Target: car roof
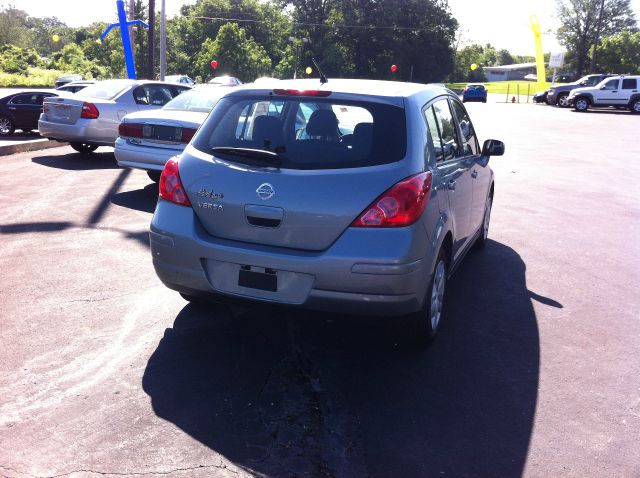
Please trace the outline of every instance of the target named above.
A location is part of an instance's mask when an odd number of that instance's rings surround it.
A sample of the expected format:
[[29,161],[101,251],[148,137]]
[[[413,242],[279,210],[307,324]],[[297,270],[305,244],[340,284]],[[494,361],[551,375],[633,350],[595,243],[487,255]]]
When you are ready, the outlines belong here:
[[331,79],[326,83],[322,85],[318,79],[302,79],[300,80],[281,80],[274,85],[262,84],[245,84],[237,87],[231,95],[242,94],[248,91],[273,91],[267,86],[273,86],[278,89],[313,90],[329,91],[340,94],[362,96],[368,96],[384,98],[406,98],[431,92],[433,96],[446,93],[454,94],[445,87],[434,84],[426,84],[392,81],[353,79]]

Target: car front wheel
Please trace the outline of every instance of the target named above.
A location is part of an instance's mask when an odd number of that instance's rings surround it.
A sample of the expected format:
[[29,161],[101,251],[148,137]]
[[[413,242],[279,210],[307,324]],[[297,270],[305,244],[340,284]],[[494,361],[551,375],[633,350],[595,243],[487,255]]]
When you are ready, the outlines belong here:
[[0,116],[0,137],[8,136],[12,134],[15,130],[15,127],[11,119],[5,116]]
[[489,196],[486,201],[482,224],[480,234],[478,238],[476,243],[479,248],[484,248],[486,245],[488,237],[488,232],[489,228],[493,197]]
[[574,109],[577,111],[583,112],[587,110],[589,107],[589,101],[585,98],[577,98],[574,102]]
[[88,154],[96,150],[98,146],[90,144],[72,142],[74,143],[70,143],[70,146],[76,151],[82,154]]
[[568,94],[566,93],[564,94],[560,94],[557,98],[556,102],[557,106],[561,107],[562,108],[566,108],[570,106],[568,102]]
[[445,249],[441,249],[438,255],[431,279],[424,306],[422,310],[411,315],[412,328],[416,333],[415,337],[421,345],[426,345],[433,339],[436,334],[442,318],[443,312],[445,289],[447,278],[447,255]]

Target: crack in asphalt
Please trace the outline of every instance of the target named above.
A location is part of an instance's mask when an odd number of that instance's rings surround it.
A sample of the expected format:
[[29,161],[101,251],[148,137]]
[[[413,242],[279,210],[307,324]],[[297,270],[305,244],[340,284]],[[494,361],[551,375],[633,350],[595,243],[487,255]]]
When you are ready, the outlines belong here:
[[35,478],[59,478],[77,473],[89,473],[107,476],[109,475],[116,476],[159,476],[182,472],[192,471],[200,469],[221,469],[226,470],[238,476],[238,471],[231,469],[226,465],[198,465],[193,467],[179,468],[174,469],[164,472],[159,471],[139,472],[108,472],[86,469],[80,469],[71,471],[56,475],[32,475],[28,473],[22,472],[12,468],[0,465],[0,469],[8,470],[25,476],[29,476]]

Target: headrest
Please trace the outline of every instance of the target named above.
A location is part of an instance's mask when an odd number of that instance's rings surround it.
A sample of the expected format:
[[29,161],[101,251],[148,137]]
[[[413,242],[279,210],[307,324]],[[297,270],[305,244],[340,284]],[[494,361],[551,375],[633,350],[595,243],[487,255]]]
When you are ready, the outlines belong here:
[[317,110],[312,113],[306,126],[306,131],[309,136],[317,136],[325,138],[337,138],[338,124],[337,118],[334,112],[330,110]]

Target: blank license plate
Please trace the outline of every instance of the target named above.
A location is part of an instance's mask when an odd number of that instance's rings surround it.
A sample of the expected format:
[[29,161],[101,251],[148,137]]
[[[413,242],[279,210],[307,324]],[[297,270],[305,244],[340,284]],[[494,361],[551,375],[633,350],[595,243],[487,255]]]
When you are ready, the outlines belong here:
[[270,274],[240,269],[239,274],[239,279],[238,284],[239,286],[268,291],[275,292],[277,291],[277,278],[276,274]]
[[172,126],[152,125],[145,125],[143,128],[143,137],[149,139],[164,141],[175,142],[179,142],[181,135],[181,128],[177,128]]

